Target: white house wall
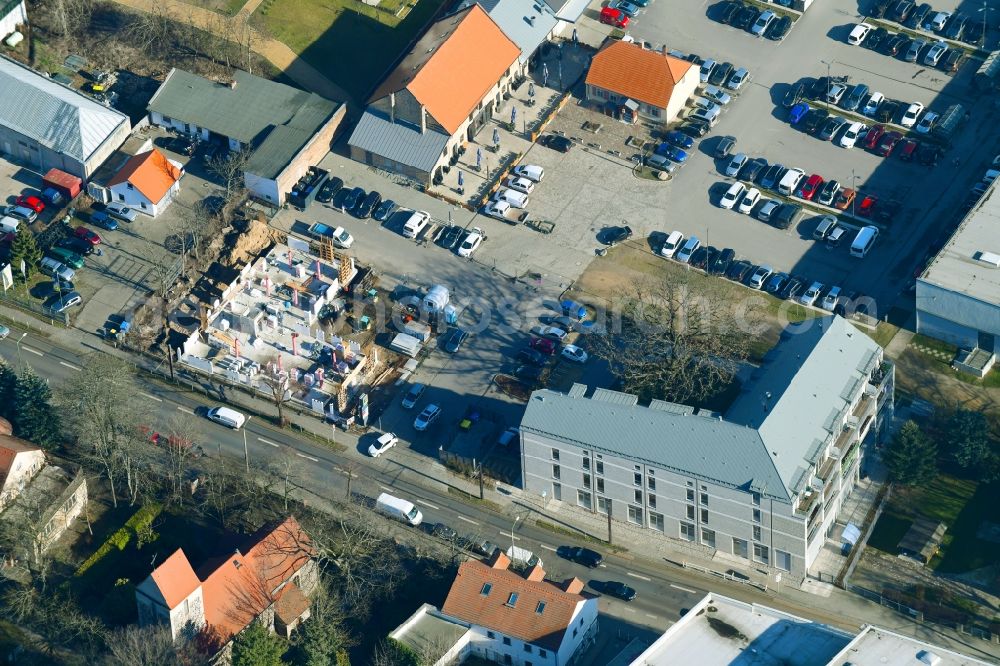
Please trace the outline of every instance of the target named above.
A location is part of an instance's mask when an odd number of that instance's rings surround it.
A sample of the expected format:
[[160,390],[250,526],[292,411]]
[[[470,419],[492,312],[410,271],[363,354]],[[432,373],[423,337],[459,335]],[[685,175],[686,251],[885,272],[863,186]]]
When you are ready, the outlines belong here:
[[278,204],[282,202],[278,184],[276,180],[264,178],[257,175],[246,172],[244,174],[244,183],[247,189],[253,196],[262,200]]
[[10,13],[0,19],[0,39],[4,38],[15,31],[18,25],[27,24],[27,13],[25,4],[22,0],[18,5],[14,7]]

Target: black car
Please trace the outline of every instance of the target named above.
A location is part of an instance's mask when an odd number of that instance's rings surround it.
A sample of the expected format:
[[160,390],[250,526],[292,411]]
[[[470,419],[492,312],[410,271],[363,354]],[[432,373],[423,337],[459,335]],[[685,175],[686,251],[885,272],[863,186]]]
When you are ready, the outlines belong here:
[[784,96],[782,104],[785,109],[790,109],[803,99],[805,92],[805,83],[799,83],[790,87]]
[[383,222],[389,219],[390,216],[398,209],[398,205],[392,200],[384,200],[375,210],[372,214],[372,218],[378,221]]
[[729,157],[736,145],[737,141],[735,137],[731,136],[724,136],[719,138],[719,140],[715,147],[714,156],[718,159],[724,159]]
[[891,19],[900,23],[904,23],[909,18],[915,7],[915,3],[911,0],[899,0],[894,6],[892,12]]
[[691,256],[688,263],[692,267],[704,269],[709,261],[709,248],[706,246],[702,246],[697,249],[694,252]]
[[689,119],[679,126],[677,130],[694,138],[703,138],[710,130],[709,124],[696,119]]
[[567,546],[560,546],[556,552],[558,556],[590,568],[597,568],[603,561],[603,556],[595,551],[586,548]]
[[748,29],[756,20],[761,13],[756,7],[748,5],[741,9],[735,18],[732,26],[741,29]]
[[969,21],[968,16],[962,13],[956,13],[948,22],[944,32],[944,36],[952,40],[961,40],[963,36],[966,26]]
[[889,31],[882,27],[877,27],[876,29],[870,32],[868,36],[862,44],[866,48],[873,50],[877,50],[882,41],[890,35]]
[[457,536],[456,530],[443,523],[435,523],[431,530],[432,534],[440,538],[447,540],[454,540]]
[[530,365],[537,366],[545,365],[549,357],[535,349],[527,347],[518,351],[517,359],[522,362]]
[[965,55],[963,49],[950,49],[946,56],[941,62],[941,68],[946,71],[951,72],[956,72]]
[[814,99],[825,100],[828,92],[829,88],[838,83],[847,84],[848,80],[848,76],[837,76],[827,77],[823,76],[815,81],[810,88],[809,92],[810,98]]
[[632,237],[633,233],[629,226],[619,226],[609,228],[604,234],[604,240],[605,244],[613,246],[617,244],[625,241]]
[[738,177],[749,182],[756,182],[757,178],[765,172],[769,165],[766,159],[759,157],[748,161],[741,170]]
[[792,21],[790,17],[784,14],[770,24],[765,33],[766,38],[776,41],[781,41],[786,37],[792,25]]
[[94,246],[89,242],[81,238],[73,237],[69,237],[57,241],[55,246],[67,249],[81,256],[90,256],[94,251]]
[[921,26],[932,8],[930,4],[926,3],[922,3],[915,8],[910,15],[907,21],[907,25],[911,27],[917,27]]
[[911,40],[906,34],[897,34],[884,41],[882,45],[881,52],[885,54],[885,55],[894,56],[898,55],[901,51],[905,53],[905,51],[908,47]]
[[520,365],[515,371],[515,377],[523,381],[530,383],[535,383],[540,381],[545,371],[545,367],[534,365]]
[[443,229],[437,240],[437,244],[441,247],[447,250],[452,249],[463,235],[464,231],[462,227],[458,225],[451,225]]
[[469,333],[459,328],[453,328],[446,341],[444,347],[445,351],[449,353],[455,353],[459,351],[463,343],[468,336]]
[[895,118],[898,114],[902,105],[901,103],[895,100],[889,100],[887,99],[879,106],[875,114],[875,119],[882,123],[887,123],[894,122]]
[[326,180],[320,188],[316,195],[316,201],[323,203],[329,203],[333,198],[344,186],[344,181],[338,177],[333,177]]
[[360,187],[355,187],[345,196],[342,202],[343,208],[348,211],[353,211],[359,204],[363,202],[367,195],[366,191]]
[[780,181],[786,171],[782,164],[773,164],[761,175],[759,185],[766,189],[774,189]]
[[712,261],[708,267],[708,272],[713,275],[724,275],[732,263],[735,258],[735,251],[730,248],[724,248]]
[[874,18],[883,18],[889,9],[892,3],[892,0],[876,0],[868,15]]
[[725,62],[717,65],[713,70],[709,78],[709,83],[713,85],[720,86],[724,85],[734,70],[734,66],[730,62]]
[[764,291],[767,293],[777,296],[789,279],[789,275],[786,273],[773,273],[767,280],[765,284]]
[[795,276],[791,276],[781,289],[778,295],[781,298],[785,300],[793,300],[801,293],[805,286],[805,279]]
[[375,208],[378,207],[382,200],[381,194],[375,191],[371,191],[363,200],[361,200],[354,212],[356,217],[363,219],[370,217]]
[[566,137],[553,134],[543,136],[539,142],[544,146],[553,150],[564,153],[568,153],[573,146],[573,141]]
[[818,109],[811,109],[801,123],[803,130],[809,134],[813,134],[825,124],[830,116],[830,112],[826,109],[816,108]]
[[984,41],[984,27],[982,22],[978,21],[971,21],[966,24],[964,33],[962,40],[971,45],[978,46],[982,46]]
[[738,14],[743,7],[743,3],[733,0],[729,0],[729,1],[722,3],[718,11],[718,20],[724,24],[732,24]]
[[771,221],[778,229],[787,229],[798,220],[802,213],[802,205],[795,203],[783,203],[772,216]]
[[739,260],[734,262],[733,262],[727,270],[725,276],[726,278],[736,282],[742,282],[747,276],[753,267],[752,263],[746,260]]
[[635,590],[624,583],[614,581],[610,581],[603,584],[601,591],[605,594],[616,597],[625,601],[629,602],[635,599],[637,594]]
[[917,159],[921,165],[928,166],[936,166],[943,152],[941,148],[930,144],[931,143],[922,143],[918,149]]

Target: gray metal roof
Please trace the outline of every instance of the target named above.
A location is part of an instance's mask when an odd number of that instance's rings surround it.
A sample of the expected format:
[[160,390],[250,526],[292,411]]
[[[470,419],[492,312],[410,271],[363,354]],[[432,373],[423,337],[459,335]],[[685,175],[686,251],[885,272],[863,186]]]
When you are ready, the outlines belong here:
[[787,327],[779,343],[768,356],[726,414],[726,420],[757,430],[786,487],[795,491],[803,481],[803,473],[815,460],[825,444],[838,435],[834,426],[850,407],[848,399],[859,383],[867,381],[876,362],[880,347],[872,340],[840,316],[825,316]]
[[717,419],[710,419],[640,406],[576,397],[548,390],[539,390],[532,394],[520,426],[523,431],[532,432],[588,449],[610,453],[730,487],[748,489],[751,485],[762,490],[762,494],[787,502],[789,495],[756,430]]
[[[258,151],[274,128],[288,126],[303,132],[311,128],[310,137],[337,110],[338,104],[314,94],[261,78],[239,70],[234,71],[232,84],[218,82],[175,68],[168,75],[149,103],[148,109],[169,117],[200,126],[218,134],[235,139],[245,144],[255,144]],[[303,146],[302,142],[296,146],[295,153]],[[292,138],[286,132],[284,139]]]
[[348,141],[350,145],[393,160],[404,165],[412,167],[428,173],[432,171],[446,146],[449,136],[432,130],[421,133],[418,128],[403,122],[391,122],[387,116],[373,109],[366,109]]
[[[478,0],[478,4],[485,10],[512,42],[517,45],[521,52],[519,58],[521,62],[526,62],[548,38],[557,24],[557,19],[552,8],[541,0]],[[455,11],[465,8],[474,4],[473,0],[461,0],[456,6]]]
[[305,101],[288,122],[273,128],[260,145],[256,147],[247,163],[246,171],[272,180],[277,177],[323,125],[327,123],[336,107],[323,98],[313,95]]
[[587,0],[545,0],[545,4],[555,13],[558,19],[572,23],[575,23],[581,16],[590,2]]
[[49,149],[68,156],[82,163],[87,161],[121,125],[131,126],[128,117],[40,74],[23,65],[5,57],[0,58],[0,124],[34,140]]

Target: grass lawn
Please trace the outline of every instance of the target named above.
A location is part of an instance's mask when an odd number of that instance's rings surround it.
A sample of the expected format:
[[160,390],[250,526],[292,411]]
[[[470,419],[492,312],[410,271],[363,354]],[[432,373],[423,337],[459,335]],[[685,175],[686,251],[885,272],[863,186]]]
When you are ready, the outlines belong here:
[[[389,0],[378,7],[371,7],[352,0],[266,0],[252,17],[272,36],[285,44],[343,88],[361,103],[442,5],[443,0]],[[402,9],[401,19],[396,14],[404,5],[409,5],[409,9]]]
[[957,352],[957,347],[942,341],[919,334],[915,334],[911,340],[911,344],[926,347],[946,354],[953,357]]
[[246,0],[181,0],[184,2],[228,16],[235,16],[246,3]]

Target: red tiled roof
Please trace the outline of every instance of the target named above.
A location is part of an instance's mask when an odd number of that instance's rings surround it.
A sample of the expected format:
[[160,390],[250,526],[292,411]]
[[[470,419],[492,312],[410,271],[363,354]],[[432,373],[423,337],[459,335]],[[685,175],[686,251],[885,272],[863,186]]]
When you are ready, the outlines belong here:
[[166,603],[169,609],[173,609],[191,594],[199,586],[200,582],[182,549],[178,549],[159,566],[153,571],[151,575]]
[[[508,569],[492,567],[476,559],[462,563],[442,609],[444,613],[463,620],[551,650],[557,650],[562,643],[563,635],[572,620],[578,604],[587,600],[584,596],[563,591],[558,584],[543,580],[528,580]],[[536,578],[540,568],[535,566],[532,578]],[[518,595],[515,602],[511,603],[511,593]],[[489,584],[488,593],[484,593],[484,587]]]
[[303,615],[310,605],[309,599],[304,595],[299,587],[290,582],[281,589],[275,602],[275,616],[283,623],[287,626]]
[[0,488],[10,472],[14,460],[18,453],[37,451],[42,449],[35,445],[8,434],[0,434]]
[[154,204],[159,203],[174,184],[181,176],[180,170],[165,157],[161,152],[155,149],[134,156],[127,161],[108,184],[112,186],[128,182]]
[[657,51],[646,49],[634,43],[614,41],[593,57],[585,83],[616,93],[616,94],[660,108],[666,108],[676,83],[692,68],[692,64]]

